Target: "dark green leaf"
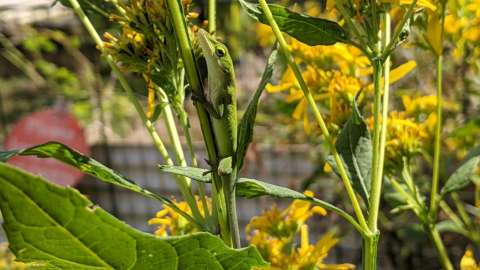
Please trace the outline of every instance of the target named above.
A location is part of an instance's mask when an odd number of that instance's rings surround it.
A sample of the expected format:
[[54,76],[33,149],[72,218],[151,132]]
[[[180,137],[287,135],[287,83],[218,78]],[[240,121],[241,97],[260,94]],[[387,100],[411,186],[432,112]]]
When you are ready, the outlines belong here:
[[4,218],[4,227],[12,250],[20,261],[40,263],[44,265],[41,269],[94,270],[134,270],[176,270],[197,269],[220,270],[248,270],[255,266],[264,266],[265,263],[256,249],[252,247],[236,250],[226,247],[220,239],[207,233],[202,233],[179,237],[161,238],[135,230],[125,223],[118,220],[91,202],[73,188],[61,188],[42,179],[0,162],[0,209]]
[[276,46],[271,53],[269,57],[259,85],[244,114],[239,124],[238,131],[238,146],[236,156],[236,161],[237,171],[240,171],[242,168],[245,156],[247,152],[249,146],[252,140],[254,127],[257,111],[259,100],[267,84],[270,80],[273,74],[275,62],[276,62],[278,53]]
[[[366,203],[368,203],[370,188],[370,174],[372,158],[372,147],[370,135],[367,126],[359,112],[355,103],[354,106],[352,117],[346,122],[336,142],[336,148],[343,161],[349,177],[356,192],[360,194]],[[336,164],[331,156],[327,160],[334,169],[338,172]]]
[[163,172],[164,172],[176,175],[184,176],[200,182],[204,182],[208,183],[211,182],[211,176],[210,171],[205,169],[192,167],[177,166],[163,165],[159,165],[159,169]]
[[27,148],[12,151],[0,152],[0,161],[4,162],[16,155],[27,156],[36,156],[40,158],[53,158],[72,166],[87,174],[91,175],[107,183],[113,184],[139,193],[148,197],[156,199],[171,205],[171,201],[167,198],[158,195],[146,190],[119,173],[109,168],[97,161],[74,150],[63,144],[55,142],[47,142],[47,143]]
[[[310,46],[321,45],[331,45],[337,42],[348,42],[349,38],[347,32],[336,22],[310,16],[294,12],[282,6],[272,4],[268,4],[270,9],[276,22],[281,30],[300,41]],[[260,22],[269,25],[259,5],[255,3],[250,3],[244,0],[240,0],[240,3],[246,12],[252,17]]]
[[475,171],[480,159],[479,155],[475,157],[471,158],[461,165],[449,178],[443,187],[441,191],[441,195],[444,196],[449,193],[455,191],[462,189],[467,186],[470,182],[472,177],[475,173]]

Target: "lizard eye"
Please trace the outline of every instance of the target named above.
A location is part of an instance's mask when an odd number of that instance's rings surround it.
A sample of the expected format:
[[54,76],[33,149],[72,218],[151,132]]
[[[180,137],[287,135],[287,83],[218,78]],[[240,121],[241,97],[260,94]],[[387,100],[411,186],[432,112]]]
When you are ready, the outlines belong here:
[[217,57],[221,57],[225,56],[226,52],[224,48],[219,47],[215,49],[215,53]]

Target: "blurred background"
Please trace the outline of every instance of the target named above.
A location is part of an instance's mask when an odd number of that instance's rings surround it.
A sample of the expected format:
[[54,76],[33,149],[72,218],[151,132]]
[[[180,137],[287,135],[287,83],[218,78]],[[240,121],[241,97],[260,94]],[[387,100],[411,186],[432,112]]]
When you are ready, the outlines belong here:
[[[155,149],[113,75],[79,22],[70,10],[50,0],[0,0],[0,149],[11,149],[26,143],[34,144],[60,138],[74,148],[81,150],[153,191],[174,196],[180,195],[169,175],[158,172],[155,165],[164,163]],[[267,181],[299,190],[312,190],[318,198],[348,209],[341,182],[325,166],[326,155],[317,133],[311,132],[303,117],[297,115],[298,105],[284,95],[269,90],[262,99],[255,136],[242,175]],[[445,143],[450,145],[445,171],[453,169],[464,152],[478,142],[480,128],[478,59],[473,60],[476,43],[470,45],[461,44],[466,49],[459,56],[457,44],[451,42],[447,50],[446,65],[447,125],[448,132]],[[261,76],[271,41],[262,28],[242,13],[238,4],[223,0],[219,4],[219,34],[228,45],[235,58],[236,71],[239,87],[239,107],[244,109]],[[411,220],[416,218],[409,213],[390,213],[391,205],[386,197],[383,206],[380,269],[438,269],[437,255],[420,226]],[[43,167],[65,174],[49,177],[61,179],[70,176],[72,181],[65,184],[73,185],[95,202],[120,219],[141,230],[152,232],[156,229],[147,223],[161,207],[156,201],[146,199],[131,192],[106,185],[53,164]],[[396,52],[395,61],[400,63],[410,59],[417,59],[417,68],[395,84],[395,99],[405,106],[405,96],[414,99],[421,93],[428,95],[433,93],[433,58],[426,56],[421,46],[413,42]],[[309,236],[313,241],[327,232],[335,231],[340,240],[325,261],[359,264],[361,257],[360,236],[337,216],[330,214],[324,217],[312,217]],[[252,200],[239,199],[240,228],[244,228],[251,218],[274,204],[285,208],[289,203],[260,198]],[[454,262],[458,262],[469,242],[458,234],[446,233],[444,239]],[[196,151],[200,161],[205,159],[198,121],[191,119]],[[475,186],[460,193],[464,201],[474,203]],[[318,3],[313,1],[295,3],[313,13]],[[199,11],[201,20],[204,2],[193,2],[193,9]],[[427,189],[426,175],[419,175],[420,187]],[[92,18],[107,31],[109,24],[96,17]],[[141,85],[137,77],[130,76],[132,85]],[[189,100],[186,109],[194,116],[194,108]],[[282,73],[277,71],[276,82],[282,83]],[[28,161],[26,165],[36,169],[35,161]],[[7,240],[0,229],[0,242]],[[160,124],[158,129],[165,136],[165,130]],[[458,122],[464,124],[466,128],[459,128]],[[43,123],[34,128],[31,123]],[[245,242],[247,237],[242,231],[242,237]]]

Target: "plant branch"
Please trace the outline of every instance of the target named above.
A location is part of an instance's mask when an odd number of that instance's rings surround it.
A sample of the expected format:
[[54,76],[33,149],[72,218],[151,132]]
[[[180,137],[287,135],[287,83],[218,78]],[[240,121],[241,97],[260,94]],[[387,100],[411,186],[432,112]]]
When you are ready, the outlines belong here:
[[303,78],[300,70],[289,50],[288,45],[271,12],[265,0],[259,0],[260,6],[280,45],[281,50],[283,54],[294,74],[315,117],[326,140],[331,146],[331,150],[333,155],[342,180],[355,212],[357,218],[365,234],[368,234],[368,227],[358,199],[354,191],[350,180],[345,169],[344,164],[335,147],[331,136],[324,120],[308,87]]

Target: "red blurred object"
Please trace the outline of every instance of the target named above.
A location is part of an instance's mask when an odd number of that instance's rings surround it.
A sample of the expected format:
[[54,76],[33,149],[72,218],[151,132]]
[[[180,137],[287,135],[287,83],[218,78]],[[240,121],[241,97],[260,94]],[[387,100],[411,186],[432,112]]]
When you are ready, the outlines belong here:
[[[6,150],[11,150],[33,146],[51,141],[56,141],[64,144],[86,155],[90,154],[90,150],[85,138],[83,130],[76,119],[65,110],[57,109],[45,109],[31,114],[19,120],[14,126],[5,141],[4,146]],[[75,186],[82,178],[83,174],[77,169],[50,158],[41,158],[26,156],[16,156],[7,162],[11,164],[44,177],[55,183],[65,186]]]

